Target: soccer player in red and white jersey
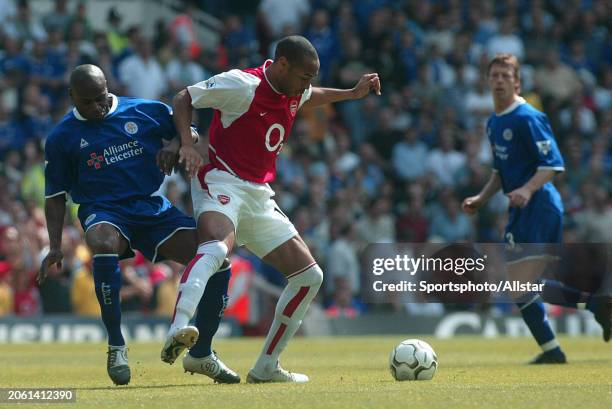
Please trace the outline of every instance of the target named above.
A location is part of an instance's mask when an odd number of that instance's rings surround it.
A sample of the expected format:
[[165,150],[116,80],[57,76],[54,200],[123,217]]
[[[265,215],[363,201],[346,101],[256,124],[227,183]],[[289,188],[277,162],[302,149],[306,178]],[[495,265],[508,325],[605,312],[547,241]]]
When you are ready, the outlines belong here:
[[[173,104],[175,126],[181,137],[182,146],[179,152],[179,162],[183,163],[192,180],[192,197],[200,244],[196,255],[185,271],[179,290],[174,318],[162,354],[162,359],[173,362],[187,345],[182,342],[184,335],[195,329],[187,324],[194,314],[208,280],[221,266],[235,244],[244,246],[285,275],[288,282],[279,299],[272,324],[259,357],[247,377],[247,382],[308,382],[307,375],[288,372],[279,366],[278,357],[298,328],[323,279],[323,273],[295,228],[271,197],[275,194],[268,184],[276,177],[276,159],[288,139],[298,110],[303,107],[312,107],[345,100],[362,98],[373,91],[380,96],[381,86],[377,73],[365,74],[352,89],[346,90],[312,87],[311,82],[318,74],[320,64],[316,50],[308,40],[300,36],[289,36],[279,41],[273,61],[268,60],[260,67],[243,70],[230,70],[188,87],[175,96]],[[203,159],[193,146],[190,129],[192,109],[211,108],[215,110],[210,132],[209,149],[210,163],[203,167]],[[187,354],[184,361],[192,369],[194,358]]]

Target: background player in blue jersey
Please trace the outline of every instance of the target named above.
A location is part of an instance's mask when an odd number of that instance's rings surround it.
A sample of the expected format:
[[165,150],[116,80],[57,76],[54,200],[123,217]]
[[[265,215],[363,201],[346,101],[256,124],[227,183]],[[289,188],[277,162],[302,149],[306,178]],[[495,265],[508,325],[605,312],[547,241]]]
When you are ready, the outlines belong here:
[[[74,70],[70,79],[70,94],[74,107],[51,132],[45,146],[46,169],[45,210],[50,241],[50,251],[43,261],[39,275],[39,282],[45,279],[50,268],[61,267],[63,255],[60,249],[67,193],[79,206],[78,216],[85,232],[85,239],[93,254],[93,270],[96,293],[109,339],[107,370],[112,382],[122,385],[130,382],[126,345],[120,329],[121,316],[119,295],[121,284],[119,259],[133,256],[133,249],[137,249],[153,262],[170,259],[186,265],[194,256],[197,246],[194,220],[178,210],[163,196],[157,193],[164,178],[164,172],[169,173],[176,160],[179,147],[175,135],[170,107],[158,101],[119,97],[108,93],[105,76],[96,65],[81,65]],[[210,371],[198,371],[220,382],[239,382],[240,378],[217,359],[210,349],[210,342],[218,327],[226,300],[230,271],[227,262],[208,284],[198,309],[197,328],[191,326],[176,337],[181,349],[193,346],[191,354]],[[173,140],[165,147],[162,140]]]
[[[508,54],[499,54],[489,63],[487,72],[489,84],[493,94],[495,112],[487,122],[487,132],[493,151],[494,159],[493,172],[489,180],[480,193],[463,201],[462,208],[466,213],[472,214],[500,189],[509,197],[509,219],[504,236],[508,250],[508,274],[510,278],[532,282],[540,277],[550,258],[542,244],[558,244],[562,243],[563,217],[563,206],[559,193],[551,182],[555,174],[564,170],[564,164],[546,115],[538,111],[519,96],[520,88],[519,64],[515,56]],[[547,319],[542,298],[538,293],[517,294],[515,300],[527,325],[543,351],[531,363],[565,363],[566,359]],[[610,303],[598,301],[598,297],[589,297],[585,307],[595,313],[596,320],[602,325],[605,341],[610,338]],[[570,292],[571,288],[563,285],[562,290]]]

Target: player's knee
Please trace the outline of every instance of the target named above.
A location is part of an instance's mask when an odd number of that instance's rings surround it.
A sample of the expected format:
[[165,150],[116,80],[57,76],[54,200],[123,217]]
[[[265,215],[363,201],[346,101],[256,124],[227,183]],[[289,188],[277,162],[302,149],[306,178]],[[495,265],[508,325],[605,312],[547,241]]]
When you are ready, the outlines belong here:
[[199,246],[197,252],[198,254],[207,255],[213,259],[215,265],[219,268],[223,264],[225,260],[229,250],[226,244],[222,241],[211,241],[202,244]]
[[100,224],[92,227],[87,231],[86,237],[86,241],[93,254],[118,254],[120,250],[120,237],[114,227],[104,224]]
[[322,285],[323,279],[323,273],[321,269],[318,265],[319,264],[315,264],[306,270],[294,277],[298,280],[295,280],[297,285],[302,286],[307,286],[318,289]]

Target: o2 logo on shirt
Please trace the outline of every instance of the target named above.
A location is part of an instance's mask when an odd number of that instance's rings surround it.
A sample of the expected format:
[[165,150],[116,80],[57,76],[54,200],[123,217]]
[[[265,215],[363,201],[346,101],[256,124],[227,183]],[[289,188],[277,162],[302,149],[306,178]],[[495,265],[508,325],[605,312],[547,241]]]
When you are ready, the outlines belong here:
[[124,124],[124,129],[128,134],[133,135],[137,133],[138,131],[138,126],[135,122],[129,121]]
[[508,128],[504,130],[502,134],[503,139],[507,141],[511,141],[513,137],[513,133],[511,129]]
[[[265,144],[268,151],[274,152],[278,155],[282,149],[285,133],[285,128],[280,124],[276,123],[271,126],[266,133],[265,138]],[[273,134],[276,129],[278,132],[278,139],[273,145],[272,142],[273,138]]]

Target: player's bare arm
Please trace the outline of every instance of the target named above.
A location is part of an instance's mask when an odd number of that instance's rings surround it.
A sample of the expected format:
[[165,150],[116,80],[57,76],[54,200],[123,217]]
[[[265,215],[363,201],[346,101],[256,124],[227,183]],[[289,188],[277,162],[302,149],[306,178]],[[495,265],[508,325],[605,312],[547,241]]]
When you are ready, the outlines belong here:
[[501,189],[501,180],[498,172],[493,172],[490,177],[488,181],[483,188],[477,195],[466,198],[461,205],[462,211],[468,214],[475,214],[481,206],[485,203],[497,192]]
[[363,98],[373,91],[378,95],[381,95],[381,84],[377,73],[369,73],[363,75],[356,85],[351,89],[345,89],[347,90],[329,88],[313,87],[311,97],[302,107],[307,109],[331,103],[347,100]]
[[529,202],[531,196],[545,184],[552,180],[555,174],[555,171],[550,169],[539,169],[529,181],[523,186],[508,193],[508,197],[510,200],[510,207],[525,207]]
[[203,158],[194,147],[193,137],[191,131],[192,111],[191,98],[186,89],[182,89],[173,99],[173,119],[175,126],[180,138],[181,146],[178,160],[179,164],[184,164],[186,171],[190,178],[193,178],[204,163]]
[[60,270],[62,264],[63,254],[61,250],[61,244],[64,218],[66,207],[66,197],[64,193],[56,196],[45,199],[45,214],[47,222],[47,227],[50,243],[50,248],[49,252],[42,262],[37,277],[37,282],[42,283],[47,277],[49,269],[55,267]]

